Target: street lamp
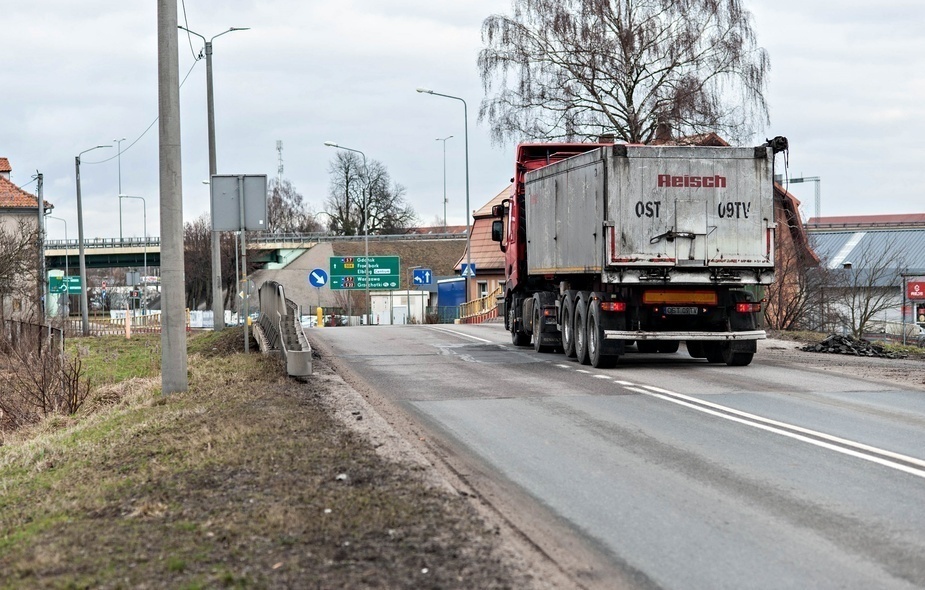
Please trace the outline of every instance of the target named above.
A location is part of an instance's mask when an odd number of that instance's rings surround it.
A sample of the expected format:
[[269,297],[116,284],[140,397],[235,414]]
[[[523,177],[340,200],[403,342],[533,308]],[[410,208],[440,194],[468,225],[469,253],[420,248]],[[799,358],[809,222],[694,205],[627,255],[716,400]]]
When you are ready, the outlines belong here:
[[[118,194],[122,195],[121,174],[121,142],[126,140],[126,138],[122,138],[120,139],[114,139],[113,142],[117,143],[118,155]],[[120,243],[123,239],[122,212],[122,203],[120,197],[119,204],[119,217]]]
[[143,293],[142,300],[142,315],[146,316],[146,288],[148,271],[147,264],[147,248],[148,238],[146,226],[146,202],[144,198],[139,196],[124,195],[120,193],[119,197],[121,206],[121,200],[126,198],[131,199],[138,199],[142,201],[143,205],[143,231],[144,235],[143,250],[143,263],[144,269],[142,279],[142,289]]
[[463,103],[464,111],[464,132],[465,154],[466,194],[466,204],[467,254],[466,271],[464,275],[466,283],[466,302],[468,303],[470,299],[470,277],[472,273],[471,256],[471,242],[469,198],[469,163],[468,140],[468,128],[467,105],[464,99],[455,96],[439,93],[429,89],[419,87],[415,91],[422,93],[458,100]]
[[446,192],[446,141],[455,136],[451,135],[445,138],[437,138],[434,140],[443,142],[443,171],[444,215],[444,233],[447,233],[447,204],[448,202]]
[[84,336],[89,336],[88,292],[83,227],[83,220],[80,177],[80,158],[83,154],[96,149],[113,147],[109,145],[97,145],[81,152],[75,158],[77,211],[78,215],[78,234],[79,268],[81,287],[80,302],[82,321],[82,332]]
[[[212,42],[215,38],[231,32],[249,30],[249,27],[231,27],[207,40],[204,36],[178,24],[178,28],[201,38],[204,42],[205,47],[207,83],[207,116],[210,178],[217,173],[215,136],[213,83],[212,68]],[[222,294],[221,265],[221,252],[220,233],[212,230],[211,241],[212,285],[213,331],[221,331],[224,327],[224,308]]]
[[366,324],[371,325],[371,309],[369,287],[369,260],[368,233],[369,199],[368,194],[370,186],[370,180],[365,153],[359,150],[343,146],[331,141],[325,141],[324,145],[332,148],[359,153],[363,158],[364,171],[366,178],[366,188],[363,199],[364,203],[362,220],[363,224],[365,249],[365,293],[367,311],[366,316]]

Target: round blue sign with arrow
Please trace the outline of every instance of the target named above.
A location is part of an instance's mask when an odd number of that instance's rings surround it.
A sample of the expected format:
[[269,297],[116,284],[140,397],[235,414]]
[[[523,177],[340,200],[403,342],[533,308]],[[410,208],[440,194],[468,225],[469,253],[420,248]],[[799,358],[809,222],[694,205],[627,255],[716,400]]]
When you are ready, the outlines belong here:
[[311,286],[318,288],[325,286],[328,282],[328,275],[325,270],[316,268],[310,272],[308,276],[308,280]]

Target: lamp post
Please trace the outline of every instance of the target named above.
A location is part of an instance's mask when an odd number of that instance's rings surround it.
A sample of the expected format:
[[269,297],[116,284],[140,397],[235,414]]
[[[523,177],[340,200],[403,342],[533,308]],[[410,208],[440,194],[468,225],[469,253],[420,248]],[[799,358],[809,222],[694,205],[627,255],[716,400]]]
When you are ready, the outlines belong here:
[[448,202],[446,192],[446,141],[455,136],[451,135],[444,138],[437,138],[434,140],[443,142],[443,190],[444,212],[444,233],[447,233],[447,204]]
[[[126,138],[119,139],[114,139],[113,142],[117,144],[118,154],[117,153],[118,169],[118,193],[121,197],[122,192],[121,177],[121,142],[126,140]],[[120,239],[120,243],[123,238],[122,209],[122,202],[120,197],[119,204],[119,219]]]
[[466,286],[466,302],[468,303],[470,299],[470,275],[472,274],[471,255],[471,239],[469,197],[469,162],[468,139],[468,128],[467,105],[464,99],[455,96],[439,93],[429,89],[419,87],[415,91],[422,93],[453,99],[462,102],[464,109],[464,133],[465,155],[466,193],[466,212],[467,246],[466,255],[467,257],[465,278]]
[[[214,102],[212,64],[212,42],[215,38],[231,32],[249,30],[249,27],[231,27],[227,30],[214,36],[208,40],[202,35],[179,25],[178,28],[203,39],[206,59],[207,89],[207,116],[210,178],[217,173],[214,113]],[[224,308],[222,294],[221,263],[221,251],[220,232],[212,231],[211,239],[212,287],[213,331],[221,331],[224,327]]]
[[146,316],[146,287],[148,270],[147,267],[147,247],[148,239],[146,225],[146,202],[144,197],[119,194],[120,205],[121,207],[121,200],[126,198],[131,199],[137,199],[142,201],[143,205],[143,236],[144,240],[143,245],[143,264],[144,268],[142,278],[142,315]]
[[362,220],[364,233],[365,255],[365,284],[366,314],[366,324],[371,325],[371,309],[369,287],[369,259],[368,236],[369,196],[370,180],[365,153],[359,150],[343,146],[331,141],[326,141],[323,145],[333,148],[358,153],[363,157],[364,172],[366,177],[366,188],[363,199],[364,203]]
[[79,268],[81,287],[80,302],[82,322],[82,332],[84,336],[89,336],[88,291],[84,242],[80,174],[81,155],[88,152],[96,149],[113,147],[109,145],[97,145],[81,152],[75,158],[76,184],[77,214],[78,212],[78,246]]

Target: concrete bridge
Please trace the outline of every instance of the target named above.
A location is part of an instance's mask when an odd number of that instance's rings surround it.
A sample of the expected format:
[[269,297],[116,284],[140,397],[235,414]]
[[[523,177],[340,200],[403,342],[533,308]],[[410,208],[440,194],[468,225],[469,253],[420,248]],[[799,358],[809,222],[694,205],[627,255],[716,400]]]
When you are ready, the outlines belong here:
[[[142,267],[146,265],[150,267],[160,266],[160,248],[161,242],[159,237],[142,238],[94,238],[84,240],[86,268]],[[286,252],[309,249],[321,242],[349,242],[364,241],[364,236],[339,236],[324,234],[268,234],[256,235],[248,234],[248,251],[260,251],[252,260],[259,263],[281,263]],[[78,268],[79,264],[78,251],[79,240],[47,240],[45,244],[46,265],[48,269]],[[406,241],[410,240],[461,239],[460,233],[409,233],[409,234],[369,236],[377,241]]]

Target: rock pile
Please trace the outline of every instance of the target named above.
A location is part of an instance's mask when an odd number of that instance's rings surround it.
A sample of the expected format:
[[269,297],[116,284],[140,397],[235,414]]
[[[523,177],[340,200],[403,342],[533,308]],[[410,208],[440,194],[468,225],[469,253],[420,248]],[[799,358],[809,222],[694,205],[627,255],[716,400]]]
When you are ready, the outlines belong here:
[[870,357],[893,358],[905,358],[905,355],[887,352],[880,346],[863,339],[857,339],[851,336],[841,336],[832,334],[820,343],[813,344],[809,344],[799,349],[804,351]]

